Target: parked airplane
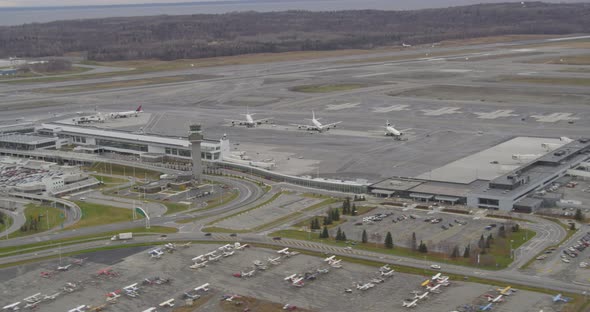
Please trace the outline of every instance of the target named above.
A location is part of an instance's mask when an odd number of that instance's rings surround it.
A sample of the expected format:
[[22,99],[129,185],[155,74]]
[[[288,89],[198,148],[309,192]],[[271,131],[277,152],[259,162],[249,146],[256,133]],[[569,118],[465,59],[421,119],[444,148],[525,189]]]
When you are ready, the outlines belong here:
[[151,307],[147,309],[141,312],[157,312],[157,309],[155,307]]
[[55,300],[61,293],[62,292],[58,292],[52,295],[45,295],[43,298],[44,301],[53,300]]
[[87,258],[82,258],[78,259],[73,259],[71,263],[77,265],[81,266]]
[[424,281],[421,285],[422,287],[426,286],[430,284],[430,280],[428,280]]
[[356,288],[363,291],[367,290],[371,288],[375,287],[375,284],[371,283],[362,284],[362,285],[357,283]]
[[121,118],[136,117],[141,113],[143,113],[142,106],[143,105],[139,105],[136,110],[132,111],[114,112],[109,114],[109,117],[112,118]]
[[151,258],[160,259],[163,254],[162,250],[158,248],[159,249],[154,249],[148,252]]
[[427,291],[434,292],[438,290],[439,287],[440,289],[441,284],[438,284],[434,286],[427,285],[426,288],[429,290]]
[[252,270],[248,272],[242,272],[241,275],[243,277],[251,277],[255,274],[256,270]]
[[113,269],[109,268],[105,268],[107,269],[103,269],[97,272],[97,275],[100,276],[104,275],[105,276],[115,276],[118,274],[115,272],[111,270]]
[[164,245],[164,248],[168,251],[170,252],[176,250],[176,244],[172,243],[168,243]]
[[189,248],[191,246],[192,242],[187,242],[187,243],[179,245],[180,247],[185,248]]
[[292,280],[292,285],[298,287],[303,287],[304,285],[303,278],[299,277]]
[[237,295],[223,295],[222,298],[222,300],[224,300],[228,302],[232,302],[234,300],[232,299],[241,298],[241,296]]
[[208,262],[209,261],[204,261],[199,263],[195,263],[192,265],[188,267],[191,269],[196,269],[200,268],[205,267]]
[[297,274],[293,274],[284,278],[285,281],[292,281],[295,277],[296,279]]
[[209,290],[208,286],[209,288],[209,283],[206,283],[194,289],[195,291],[199,291],[201,290],[207,292]]
[[36,301],[38,302],[27,303],[24,308],[27,309],[34,309],[38,307],[38,304],[42,301]]
[[432,281],[434,281],[441,277],[442,275],[441,273],[437,273],[437,274],[431,277]]
[[425,292],[424,293],[420,295],[416,294],[414,295],[414,299],[420,299],[418,300],[424,299],[428,296],[429,292],[427,291]]
[[329,269],[327,268],[323,269],[317,269],[316,271],[319,273],[325,274],[329,273]]
[[44,271],[40,272],[41,277],[44,278],[49,278],[51,277],[53,273],[49,271]]
[[342,266],[340,263],[342,260],[338,259],[340,260],[335,260],[331,262],[330,261],[330,266],[335,267],[333,268],[338,268]]
[[41,293],[38,293],[23,299],[25,302],[30,303],[37,302],[41,300]]
[[208,259],[210,261],[215,261],[213,262],[219,261],[222,256],[220,255],[216,256],[212,256],[210,255]]
[[402,43],[402,47],[410,47],[413,45]]
[[194,262],[204,261],[205,259],[205,255],[200,255],[191,259]]
[[241,250],[247,247],[249,247],[249,245],[247,244],[240,245],[239,241],[238,243],[237,241],[234,246],[234,249],[239,250]]
[[16,302],[11,304],[10,304],[3,307],[2,310],[12,311],[16,311],[20,309],[19,306],[21,302]]
[[325,130],[327,131],[331,128],[335,128],[337,124],[341,124],[341,121],[327,124],[322,124],[319,120],[321,119],[315,117],[315,113],[316,112],[312,111],[312,117],[311,121],[312,125],[307,125],[293,124],[299,128],[300,129],[311,131],[316,131],[321,132]]
[[386,277],[388,277],[393,276],[393,275],[395,271],[393,270],[389,270],[391,271],[381,271],[381,276]]
[[217,249],[220,251],[231,251],[233,248],[233,246],[229,244],[228,244],[221,246]]
[[554,303],[559,302],[564,302],[566,303],[570,301],[570,298],[564,297],[563,298],[562,294],[558,294],[555,296],[553,296],[552,300]]
[[402,304],[403,307],[412,308],[416,306],[417,306],[418,299],[414,299],[413,301],[404,301]]
[[70,269],[68,268],[70,268],[72,264],[67,264],[69,265],[62,266],[58,266],[57,269],[59,271],[66,271]]
[[509,295],[511,293],[511,289],[512,287],[510,286],[508,286],[504,288],[498,288],[497,291],[502,295]]
[[485,306],[480,306],[480,311],[485,311],[490,310],[493,304],[494,303],[490,303]]
[[324,259],[324,261],[329,263],[334,260],[335,260],[336,255],[335,257],[335,255],[328,257]]
[[71,309],[67,312],[85,312],[89,307],[90,306],[82,305],[80,306],[79,306],[73,309]]
[[488,296],[488,301],[493,303],[502,302],[503,300],[503,295],[498,295],[498,296],[494,298],[489,298]]
[[289,248],[283,248],[285,249],[278,250],[277,253],[282,254],[287,254],[289,253],[288,249],[289,251]]
[[280,263],[280,257],[278,257],[274,258],[270,257],[266,260],[268,260],[268,262],[274,265],[279,265]]
[[396,129],[394,127],[387,119],[385,127],[385,136],[391,136],[395,139],[397,140],[401,140],[403,133]]
[[235,251],[226,251],[228,252],[223,252],[223,257],[227,257],[231,256],[235,254]]
[[392,271],[392,269],[388,266],[390,265],[385,264],[384,266],[380,267],[379,271],[381,272],[385,272]]
[[240,115],[245,117],[245,120],[227,120],[231,122],[232,126],[238,125],[242,125],[247,127],[248,128],[256,127],[256,126],[261,124],[263,123],[267,123],[273,118],[267,118],[256,120],[254,120],[252,116],[256,115],[252,113],[249,113],[248,108],[246,110],[246,114],[240,114]]
[[159,304],[160,307],[174,307],[174,301],[175,299],[171,298],[173,299],[170,299]]

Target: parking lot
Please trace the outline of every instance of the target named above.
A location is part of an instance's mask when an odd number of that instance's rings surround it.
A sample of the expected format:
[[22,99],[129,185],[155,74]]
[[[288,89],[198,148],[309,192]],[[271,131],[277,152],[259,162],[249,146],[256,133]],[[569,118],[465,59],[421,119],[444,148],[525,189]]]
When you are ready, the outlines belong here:
[[[450,252],[454,246],[462,247],[470,243],[476,243],[482,234],[486,235],[489,233],[496,234],[495,228],[502,224],[502,220],[490,219],[476,219],[472,216],[414,209],[390,208],[379,208],[374,210],[370,214],[348,219],[348,221],[340,226],[349,239],[361,241],[363,229],[367,231],[369,242],[375,242],[382,243],[388,231],[392,233],[395,245],[410,247],[412,233],[416,233],[417,242],[423,241],[431,251]],[[367,218],[381,214],[388,215],[371,221]],[[494,228],[489,226],[495,224]]]
[[[147,252],[153,248],[141,247],[87,254],[88,259],[81,265],[73,265],[68,271],[56,272],[59,259],[1,270],[0,275],[3,281],[0,286],[2,306],[21,300],[34,294],[50,295],[61,292],[55,299],[39,303],[40,311],[62,312],[81,305],[99,306],[106,303],[106,294],[137,283],[137,297],[133,298],[121,291],[117,302],[106,307],[108,311],[141,311],[173,298],[178,308],[183,302],[184,293],[208,283],[209,292],[200,292],[203,300],[212,299],[200,311],[222,311],[219,307],[219,297],[236,295],[253,297],[283,304],[290,304],[316,311],[379,311],[402,310],[402,302],[413,297],[413,291],[421,293],[425,290],[420,285],[426,278],[422,276],[397,273],[370,289],[363,291],[356,288],[357,283],[366,283],[379,276],[379,268],[342,262],[342,268],[337,269],[330,266],[324,259],[300,254],[290,257],[282,256],[273,250],[252,247],[236,250],[232,256],[222,257],[217,261],[211,261],[201,268],[190,270],[191,259],[217,249],[221,244],[197,244],[186,247],[178,246],[174,253],[164,253],[160,259],[151,259]],[[475,304],[481,301],[482,295],[496,288],[484,285],[452,281],[449,286],[443,288],[440,294],[433,293],[419,303],[414,311],[442,311],[453,310],[463,304]],[[521,291],[499,304],[495,311],[553,311],[550,296]],[[328,273],[319,274],[315,280],[304,280],[304,287],[296,287],[284,278],[294,274],[304,276],[306,272],[314,272],[318,269],[329,269]],[[234,278],[234,274],[253,270],[255,260],[267,265],[267,270],[257,270],[252,277]],[[68,283],[76,284],[71,293],[63,290]],[[270,264],[268,258],[280,258],[277,264]],[[51,272],[51,277],[43,278],[40,272]],[[63,258],[62,265],[72,262],[72,258]],[[108,268],[112,274],[96,275]],[[170,282],[158,284],[156,277]],[[158,308],[163,311],[173,311],[169,308]],[[351,288],[350,294],[344,291]]]

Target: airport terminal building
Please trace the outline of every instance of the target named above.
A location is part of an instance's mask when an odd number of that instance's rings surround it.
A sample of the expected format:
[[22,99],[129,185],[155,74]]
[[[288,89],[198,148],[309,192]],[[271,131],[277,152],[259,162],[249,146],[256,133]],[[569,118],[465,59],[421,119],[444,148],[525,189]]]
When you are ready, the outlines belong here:
[[[67,144],[78,145],[77,151],[89,153],[116,152],[115,153],[135,155],[139,156],[146,161],[159,161],[164,158],[180,161],[191,162],[191,148],[190,143],[186,138],[182,138],[147,134],[140,134],[118,130],[112,130],[90,127],[82,127],[59,124],[48,123],[43,125],[37,132],[41,134],[49,135],[67,140]],[[201,146],[201,156],[202,160],[219,161],[230,151],[230,143],[225,137],[219,140],[203,139]]]

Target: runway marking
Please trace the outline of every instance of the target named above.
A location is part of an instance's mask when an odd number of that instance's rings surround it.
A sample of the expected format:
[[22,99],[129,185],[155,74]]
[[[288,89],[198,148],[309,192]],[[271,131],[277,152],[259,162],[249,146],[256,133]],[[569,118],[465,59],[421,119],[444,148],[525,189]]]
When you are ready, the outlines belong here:
[[393,111],[398,111],[409,110],[409,105],[403,104],[397,104],[399,105],[395,105],[387,107],[378,107],[373,109],[373,112],[378,113],[385,113]]
[[469,69],[442,69],[438,71],[442,72],[457,73],[465,73],[473,71]]
[[391,72],[383,72],[381,73],[377,73],[367,74],[352,76],[355,78],[360,78],[371,77],[375,76],[386,75],[391,74]]
[[433,110],[431,110],[425,109],[421,111],[424,112],[424,115],[431,116],[438,116],[448,114],[458,114],[462,113],[459,107],[444,107],[439,109]]
[[518,116],[518,114],[512,114],[513,110],[495,110],[497,111],[489,112],[475,112],[473,113],[479,116],[476,118],[485,119],[496,119],[502,117],[509,117]]
[[330,111],[341,110],[351,108],[353,108],[359,105],[361,103],[359,102],[355,103],[351,103],[335,104],[328,104],[325,110],[332,110]]
[[537,119],[538,122],[553,122],[564,121],[577,120],[580,118],[576,117],[572,117],[573,113],[551,113],[553,114],[545,115],[533,115],[530,117]]

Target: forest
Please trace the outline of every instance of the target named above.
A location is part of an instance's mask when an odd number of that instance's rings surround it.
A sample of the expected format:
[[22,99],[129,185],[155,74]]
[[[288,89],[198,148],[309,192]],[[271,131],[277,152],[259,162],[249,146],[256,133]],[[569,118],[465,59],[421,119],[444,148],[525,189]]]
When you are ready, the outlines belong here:
[[539,2],[526,2],[516,3],[488,4],[408,11],[388,11],[366,10],[321,12],[293,11],[260,13],[256,12],[244,12],[221,14],[204,14],[173,16],[156,16],[71,20],[0,27],[0,57],[35,57],[60,56],[74,52],[83,52],[88,60],[105,61],[144,59],[170,60],[188,58],[198,58],[268,52],[303,51],[349,49],[367,49],[404,43],[413,44],[434,43],[442,40],[513,34],[559,34],[586,33],[590,31],[590,3],[564,4],[551,4]]

